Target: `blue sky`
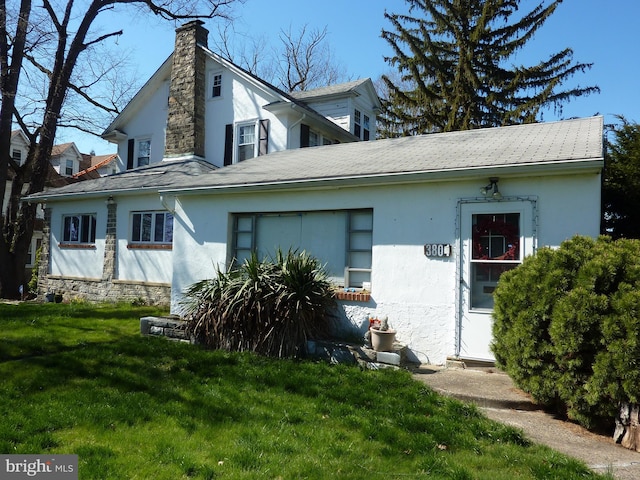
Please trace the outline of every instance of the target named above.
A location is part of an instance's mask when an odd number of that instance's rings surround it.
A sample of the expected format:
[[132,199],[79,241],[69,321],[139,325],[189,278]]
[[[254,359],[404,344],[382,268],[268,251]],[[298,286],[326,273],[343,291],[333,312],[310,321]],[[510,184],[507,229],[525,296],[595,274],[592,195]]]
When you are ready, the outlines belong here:
[[[566,104],[561,115],[545,112],[544,121],[603,114],[607,123],[615,122],[615,115],[621,114],[631,121],[640,121],[640,61],[637,30],[640,17],[640,0],[565,0],[513,62],[532,65],[565,48],[573,48],[575,61],[595,64],[592,68],[574,78],[565,85],[597,85],[602,90],[600,94],[577,98]],[[337,61],[345,65],[347,74],[352,78],[370,77],[374,79],[390,70],[382,57],[391,53],[385,41],[380,38],[381,28],[390,28],[383,16],[385,9],[391,12],[399,12],[406,9],[404,0],[324,0],[320,2],[301,2],[297,0],[247,0],[245,4],[236,7],[235,31],[256,37],[263,36],[274,45],[278,42],[278,32],[291,26],[294,31],[305,24],[312,28],[328,28],[328,39]],[[173,48],[175,24],[155,19],[147,15],[122,15],[123,11],[104,17],[106,29],[123,29],[123,34],[112,47],[129,53],[131,62],[135,64],[140,78],[145,82],[168,56]],[[57,142],[75,141],[82,153],[94,150],[99,154],[115,152],[116,146],[100,139],[65,132]],[[520,10],[526,13],[538,4],[539,0],[522,0]],[[217,27],[215,21],[208,21],[205,26],[210,30],[212,38]]]

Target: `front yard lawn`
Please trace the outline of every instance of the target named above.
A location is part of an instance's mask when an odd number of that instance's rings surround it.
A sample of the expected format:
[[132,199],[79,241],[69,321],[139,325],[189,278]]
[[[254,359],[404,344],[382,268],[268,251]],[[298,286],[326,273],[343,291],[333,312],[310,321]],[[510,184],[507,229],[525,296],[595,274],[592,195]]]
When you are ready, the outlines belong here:
[[0,453],[32,454],[37,453],[78,454],[80,479],[304,479],[395,479],[418,478],[441,479],[549,479],[600,478],[580,463],[541,446],[531,444],[518,430],[487,420],[476,408],[439,396],[404,371],[362,371],[357,368],[302,361],[275,360],[253,355],[208,351],[190,345],[139,336],[139,317],[160,312],[149,308],[124,305],[0,305]]

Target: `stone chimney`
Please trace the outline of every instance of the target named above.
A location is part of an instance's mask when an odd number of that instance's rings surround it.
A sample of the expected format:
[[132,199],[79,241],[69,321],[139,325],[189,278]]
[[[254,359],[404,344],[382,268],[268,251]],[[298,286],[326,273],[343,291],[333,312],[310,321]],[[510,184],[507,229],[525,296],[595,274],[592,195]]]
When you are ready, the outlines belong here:
[[208,30],[204,29],[202,21],[198,20],[187,23],[176,29],[176,35],[168,105],[168,115],[166,135],[165,160],[173,157],[196,156],[204,158],[205,136],[205,114],[206,54],[200,46],[207,47]]

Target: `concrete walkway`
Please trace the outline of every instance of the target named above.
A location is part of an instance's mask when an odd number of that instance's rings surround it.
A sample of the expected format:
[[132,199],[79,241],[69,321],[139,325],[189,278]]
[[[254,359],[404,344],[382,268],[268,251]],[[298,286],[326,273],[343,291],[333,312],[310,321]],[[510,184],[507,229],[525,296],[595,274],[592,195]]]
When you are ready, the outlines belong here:
[[495,368],[447,368],[423,365],[413,371],[415,378],[423,382],[442,394],[478,405],[489,418],[518,428],[524,431],[528,438],[538,443],[544,444],[562,453],[582,461],[595,471],[602,473],[610,472],[619,480],[640,480],[640,453],[631,451],[615,444],[611,438],[590,432],[575,424],[560,420],[542,410],[530,400],[526,394],[515,387],[508,376]]

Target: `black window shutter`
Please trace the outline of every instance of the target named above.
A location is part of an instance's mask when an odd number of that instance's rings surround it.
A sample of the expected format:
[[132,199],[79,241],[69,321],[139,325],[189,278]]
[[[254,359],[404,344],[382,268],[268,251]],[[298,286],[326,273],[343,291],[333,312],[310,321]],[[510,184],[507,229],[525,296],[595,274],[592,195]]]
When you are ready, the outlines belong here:
[[259,121],[259,150],[258,155],[266,155],[268,152],[268,145],[269,125],[270,119],[264,119]]
[[127,161],[127,170],[135,168],[134,167],[134,155],[135,141],[134,139],[130,139],[128,140]]
[[310,132],[309,126],[305,124],[301,124],[300,129],[300,148],[309,147],[309,130]]
[[225,127],[225,136],[224,159],[224,166],[231,165],[233,156],[233,124],[227,124]]

